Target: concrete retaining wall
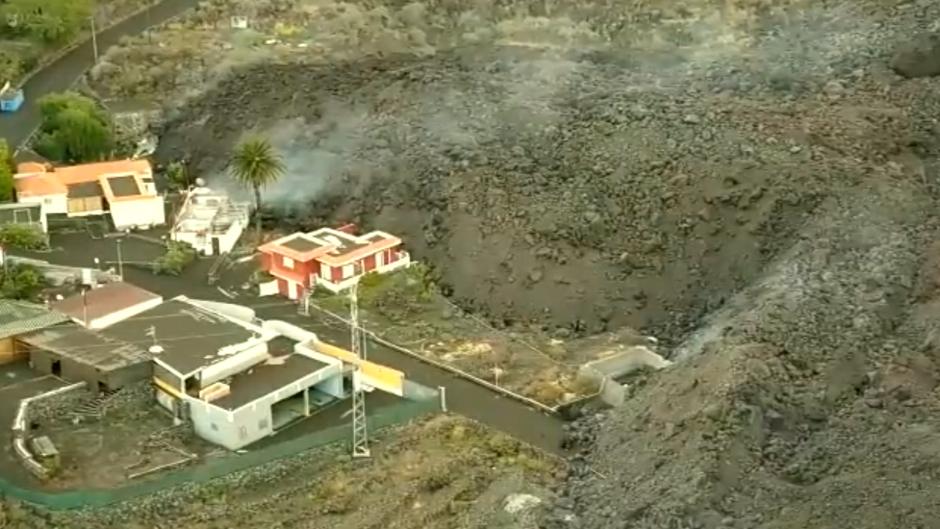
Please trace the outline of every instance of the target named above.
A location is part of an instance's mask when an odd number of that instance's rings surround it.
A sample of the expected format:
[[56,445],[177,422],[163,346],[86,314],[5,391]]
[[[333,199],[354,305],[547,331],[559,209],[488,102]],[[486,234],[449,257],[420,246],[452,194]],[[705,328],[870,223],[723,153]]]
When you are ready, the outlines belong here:
[[605,378],[602,383],[600,392],[598,396],[604,403],[613,406],[619,406],[623,404],[626,399],[627,391],[627,386],[617,382],[610,378]]
[[[22,399],[19,403],[16,416],[12,425],[14,451],[26,469],[38,478],[43,479],[48,477],[48,472],[45,467],[36,461],[26,445],[34,405],[40,413],[49,412],[44,409],[38,409],[39,403],[44,403],[48,406],[67,406],[73,394],[82,395],[81,389],[86,386],[86,382],[81,382],[50,391],[30,398]],[[60,403],[62,398],[67,399],[66,403]]]
[[644,346],[633,346],[613,355],[584,364],[579,370],[578,377],[600,384],[606,379],[615,379],[629,374],[644,368],[660,369],[670,366],[671,362]]

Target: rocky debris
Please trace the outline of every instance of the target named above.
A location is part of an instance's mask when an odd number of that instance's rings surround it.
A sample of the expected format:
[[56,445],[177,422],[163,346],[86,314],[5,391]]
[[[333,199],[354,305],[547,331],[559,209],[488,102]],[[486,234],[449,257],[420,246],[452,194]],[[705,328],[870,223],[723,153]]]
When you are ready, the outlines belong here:
[[[163,131],[158,159],[188,158],[198,173],[217,174],[245,126],[267,131],[287,157],[288,176],[267,192],[271,222],[290,229],[350,220],[401,234],[417,258],[435,265],[452,298],[502,326],[537,324],[581,336],[627,326],[649,330],[668,342],[697,326],[701,317],[759,276],[764,266],[791,245],[805,219],[823,201],[888,168],[888,160],[907,149],[927,127],[918,96],[877,69],[890,61],[890,39],[908,35],[914,17],[927,17],[922,10],[867,6],[765,15],[774,31],[740,40],[751,53],[719,47],[706,55],[694,53],[703,42],[674,42],[677,65],[621,44],[611,28],[594,18],[582,18],[610,37],[607,52],[587,52],[574,46],[497,48],[483,43],[471,54],[440,48],[433,57],[394,56],[318,65],[266,64],[232,74],[213,91],[191,102]],[[675,27],[709,24],[695,14],[669,13]],[[891,170],[911,178],[911,169],[903,165]],[[617,31],[644,35],[629,25]],[[637,56],[635,63],[624,64],[623,55]],[[627,15],[604,11],[615,21]],[[866,23],[845,24],[848,16]]]
[[927,33],[918,36],[912,40],[901,45],[896,52],[891,63],[892,68],[901,75],[908,78],[926,77],[940,75],[940,34],[934,33]]
[[[190,105],[163,133],[160,158],[188,157],[202,171],[216,171],[247,124],[266,131],[286,154],[290,173],[282,190],[272,189],[272,222],[304,229],[344,220],[402,234],[416,257],[439,267],[443,285],[464,308],[486,315],[500,326],[541,324],[563,339],[630,326],[660,337],[675,366],[649,376],[617,411],[587,415],[571,427],[565,445],[575,453],[542,525],[569,528],[677,528],[930,527],[940,511],[929,484],[939,478],[936,471],[937,351],[936,270],[922,264],[936,235],[939,92],[933,77],[903,78],[928,63],[909,61],[900,78],[888,69],[902,64],[892,46],[940,19],[940,4],[921,2],[821,2],[801,11],[747,10],[748,32],[687,7],[665,9],[651,1],[597,8],[588,26],[608,37],[608,47],[477,46],[471,54],[441,48],[431,57],[395,57],[320,65],[266,65],[239,72]],[[642,20],[671,23],[657,36],[669,49],[653,49],[638,35]]]
[[[931,469],[922,477],[924,465],[932,468],[935,457],[924,453],[923,444],[940,440],[940,430],[930,418],[940,406],[935,391],[940,373],[931,338],[940,318],[935,308],[909,306],[915,278],[922,270],[918,254],[937,234],[931,199],[912,200],[904,184],[888,191],[878,183],[835,200],[806,227],[805,235],[767,275],[712,314],[700,331],[689,336],[676,353],[682,361],[650,377],[621,408],[612,411],[599,429],[575,435],[595,442],[584,463],[597,471],[569,476],[563,496],[568,521],[558,527],[714,528],[763,526],[781,528],[852,526],[866,528],[917,526],[928,527],[940,508],[920,483],[938,478]],[[884,497],[884,503],[846,509],[858,497]],[[867,247],[857,246],[860,234],[866,232]],[[907,204],[902,215],[896,209],[901,202]]]

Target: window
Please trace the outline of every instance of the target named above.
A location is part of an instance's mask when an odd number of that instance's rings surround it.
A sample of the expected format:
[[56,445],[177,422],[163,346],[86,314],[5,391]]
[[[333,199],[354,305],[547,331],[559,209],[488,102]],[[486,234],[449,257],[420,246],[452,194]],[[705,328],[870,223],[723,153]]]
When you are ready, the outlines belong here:
[[269,425],[267,417],[259,421],[258,426],[259,430],[263,430],[262,431],[267,429]]
[[43,201],[44,204],[47,205],[51,205],[52,203],[52,199],[50,198],[44,198]]
[[248,434],[247,428],[244,426],[240,426],[239,429],[239,438],[243,440],[247,438]]
[[344,265],[342,271],[342,275],[343,279],[347,279],[353,277],[355,273],[355,270],[353,265]]
[[217,424],[215,423],[210,423],[210,426],[213,431],[218,431],[219,429]]
[[285,256],[283,258],[283,264],[286,268],[291,269],[293,269],[294,265],[294,261],[290,258]]

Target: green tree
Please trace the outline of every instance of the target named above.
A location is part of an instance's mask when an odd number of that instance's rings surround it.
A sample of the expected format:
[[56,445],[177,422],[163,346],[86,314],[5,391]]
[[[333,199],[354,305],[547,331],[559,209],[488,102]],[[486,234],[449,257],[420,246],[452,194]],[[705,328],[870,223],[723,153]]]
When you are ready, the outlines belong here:
[[24,264],[8,264],[0,270],[0,297],[4,298],[13,299],[36,300],[47,283],[45,277],[38,269],[33,266]]
[[174,161],[169,164],[166,169],[166,174],[168,182],[173,188],[183,190],[188,188],[193,183],[193,179],[183,163],[178,161]]
[[0,137],[0,202],[8,202],[13,200],[13,176],[15,172],[15,166],[13,160],[12,152],[5,140]]
[[251,138],[244,141],[237,146],[229,163],[229,169],[233,178],[241,184],[249,187],[253,190],[255,201],[256,236],[259,244],[262,238],[261,208],[262,202],[262,196],[261,192],[263,188],[276,182],[285,173],[285,166],[279,154],[268,141],[262,138]]
[[110,118],[92,99],[73,92],[46,95],[39,102],[41,121],[40,132],[36,147],[37,152],[50,159],[61,162],[77,163],[101,160],[114,148],[114,140]]
[[76,35],[91,17],[93,0],[7,0],[0,3],[0,18],[6,26],[7,30],[32,37],[50,43],[60,43],[70,39]]

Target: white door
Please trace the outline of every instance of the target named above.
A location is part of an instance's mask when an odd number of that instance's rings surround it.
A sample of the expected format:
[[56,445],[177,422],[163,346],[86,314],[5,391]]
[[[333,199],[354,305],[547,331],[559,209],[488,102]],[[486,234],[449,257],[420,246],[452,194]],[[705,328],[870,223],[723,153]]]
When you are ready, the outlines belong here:
[[293,282],[288,282],[288,295],[290,300],[295,300],[299,297],[299,293],[300,285]]
[[259,283],[259,292],[260,296],[267,296],[274,295],[278,293],[278,282],[276,279],[265,283]]

